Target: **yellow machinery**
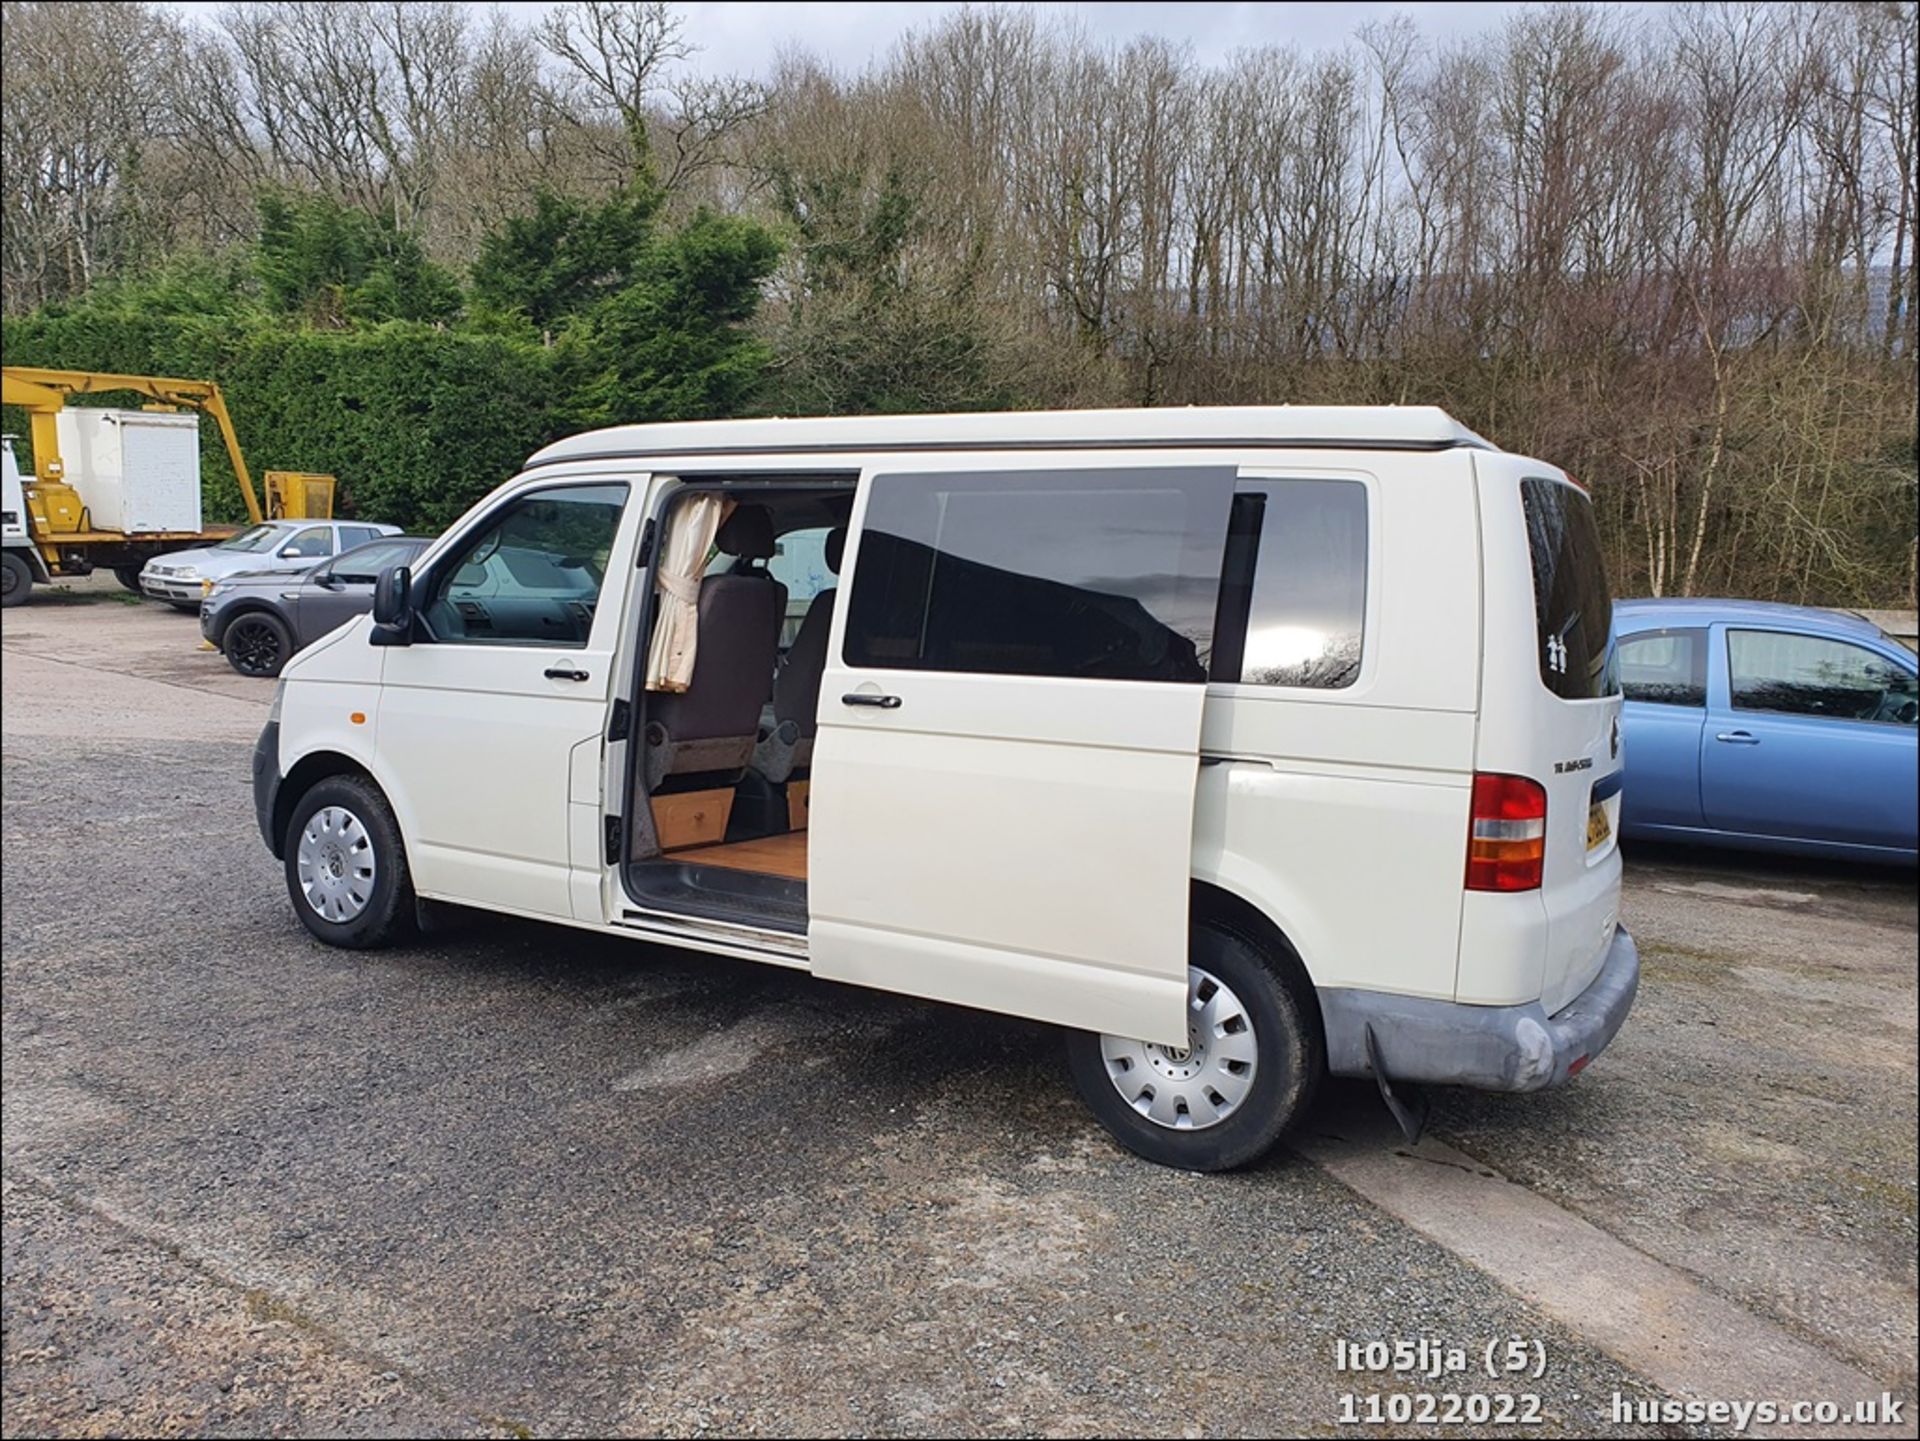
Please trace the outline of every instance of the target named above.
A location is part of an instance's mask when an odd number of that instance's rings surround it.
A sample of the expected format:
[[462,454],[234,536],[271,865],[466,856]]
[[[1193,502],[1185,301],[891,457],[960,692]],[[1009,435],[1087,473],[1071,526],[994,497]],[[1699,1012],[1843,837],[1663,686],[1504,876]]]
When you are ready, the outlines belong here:
[[25,487],[25,518],[33,547],[49,575],[84,573],[97,564],[111,565],[125,582],[147,556],[186,545],[222,539],[233,532],[231,527],[171,532],[144,532],[136,537],[95,527],[80,496],[66,478],[57,418],[72,396],[130,391],[150,398],[149,410],[193,409],[211,417],[217,423],[252,523],[267,518],[330,518],[336,482],[332,476],[280,471],[266,472],[267,507],[264,512],[220,389],[216,382],[151,376],[0,366],[0,403],[21,406],[28,412],[36,475]]

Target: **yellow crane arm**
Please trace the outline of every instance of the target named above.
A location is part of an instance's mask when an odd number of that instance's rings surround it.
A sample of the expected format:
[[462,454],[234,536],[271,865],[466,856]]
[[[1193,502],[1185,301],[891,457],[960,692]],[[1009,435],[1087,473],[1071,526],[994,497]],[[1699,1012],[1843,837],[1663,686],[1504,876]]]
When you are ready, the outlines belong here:
[[252,522],[262,521],[262,510],[220,388],[215,382],[151,376],[7,366],[0,368],[0,403],[23,406],[29,413],[31,438],[38,478],[49,483],[62,482],[64,475],[55,418],[72,395],[125,391],[139,393],[161,403],[187,406],[209,413],[217,422]]

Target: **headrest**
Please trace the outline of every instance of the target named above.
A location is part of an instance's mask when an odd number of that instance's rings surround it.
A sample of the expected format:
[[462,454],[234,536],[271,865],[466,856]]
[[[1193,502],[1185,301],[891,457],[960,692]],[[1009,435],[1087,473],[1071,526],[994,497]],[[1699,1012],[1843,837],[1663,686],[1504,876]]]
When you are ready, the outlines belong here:
[[775,539],[772,515],[765,505],[741,504],[736,506],[721,526],[716,536],[715,544],[721,552],[741,559],[756,560],[770,559],[775,553]]
[[846,526],[837,526],[829,531],[824,542],[824,559],[826,567],[837,576],[841,566],[847,533]]

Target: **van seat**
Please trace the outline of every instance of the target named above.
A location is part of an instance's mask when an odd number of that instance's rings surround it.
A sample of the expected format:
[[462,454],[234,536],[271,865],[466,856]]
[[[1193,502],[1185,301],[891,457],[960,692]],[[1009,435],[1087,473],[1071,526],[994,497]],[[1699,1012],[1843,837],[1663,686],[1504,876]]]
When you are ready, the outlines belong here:
[[787,596],[786,587],[753,562],[771,558],[775,545],[772,517],[765,505],[736,506],[716,535],[716,548],[742,563],[731,571],[704,577],[697,602],[697,646],[693,673],[685,692],[649,693],[646,699],[645,758],[647,790],[654,791],[666,777],[730,771],[736,780],[753,756],[761,714],[769,694]]
[[[772,782],[783,782],[809,766],[817,727],[820,686],[827,657],[829,632],[838,589],[828,588],[815,595],[773,682],[773,729],[761,739],[754,755],[754,768]],[[834,527],[824,540],[824,564],[837,577],[845,548],[846,527]]]

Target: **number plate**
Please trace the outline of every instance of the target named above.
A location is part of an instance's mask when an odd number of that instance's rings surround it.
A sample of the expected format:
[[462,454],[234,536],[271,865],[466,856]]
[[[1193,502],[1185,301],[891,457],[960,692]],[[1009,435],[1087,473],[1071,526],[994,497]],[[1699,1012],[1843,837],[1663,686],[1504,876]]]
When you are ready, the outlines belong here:
[[1604,801],[1590,804],[1587,826],[1587,847],[1590,851],[1604,845],[1610,837],[1610,826]]

